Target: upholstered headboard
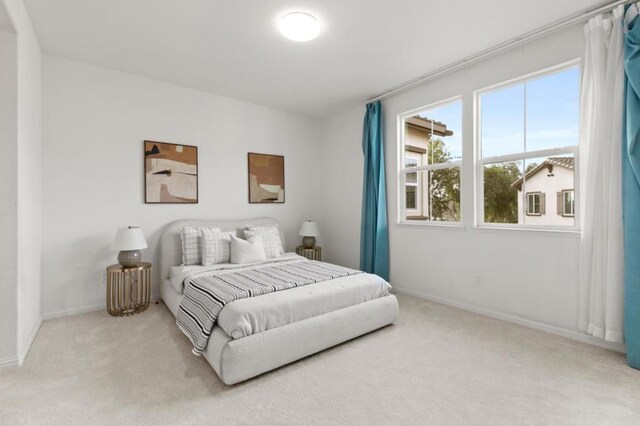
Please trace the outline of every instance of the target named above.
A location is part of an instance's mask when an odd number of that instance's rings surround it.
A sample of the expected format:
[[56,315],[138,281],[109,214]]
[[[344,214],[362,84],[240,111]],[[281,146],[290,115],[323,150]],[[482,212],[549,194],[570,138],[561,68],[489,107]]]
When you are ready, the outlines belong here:
[[[161,237],[159,249],[160,279],[163,280],[169,277],[170,267],[182,264],[182,252],[180,234],[179,228],[186,226],[199,227],[219,227],[223,231],[236,231],[237,236],[243,237],[243,231],[246,226],[252,226],[272,224],[278,224],[277,220],[270,218],[252,218],[254,219],[234,220],[181,220],[175,221],[167,225]],[[285,238],[281,225],[280,227],[280,233],[283,244],[286,250]]]

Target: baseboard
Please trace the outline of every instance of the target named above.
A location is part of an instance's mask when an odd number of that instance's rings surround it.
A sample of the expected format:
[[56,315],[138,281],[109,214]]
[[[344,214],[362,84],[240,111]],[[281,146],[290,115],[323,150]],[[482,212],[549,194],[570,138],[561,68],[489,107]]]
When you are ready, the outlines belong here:
[[100,305],[94,305],[77,308],[74,308],[56,311],[50,312],[43,314],[43,319],[48,320],[68,316],[90,312],[105,309],[106,311],[106,307],[105,303]]
[[23,348],[22,353],[18,355],[18,365],[22,365],[24,362],[32,345],[34,340],[38,333],[43,321],[43,317],[44,316],[40,315],[25,342]]
[[462,303],[437,296],[433,296],[412,290],[400,288],[394,285],[393,289],[398,293],[405,294],[470,312],[534,329],[570,339],[576,341],[623,353],[627,352],[624,345],[607,342],[594,338],[590,335],[546,324],[538,321],[526,319],[511,315],[498,312],[488,309]]
[[0,370],[5,369],[7,369],[16,368],[20,366],[17,355],[12,357],[8,357],[0,359]]

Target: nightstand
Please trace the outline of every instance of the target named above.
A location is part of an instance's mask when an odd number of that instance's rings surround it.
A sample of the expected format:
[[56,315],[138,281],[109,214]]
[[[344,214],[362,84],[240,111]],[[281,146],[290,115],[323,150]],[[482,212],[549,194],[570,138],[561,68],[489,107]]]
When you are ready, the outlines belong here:
[[296,249],[296,254],[305,257],[310,260],[314,260],[321,261],[322,259],[322,248],[318,246],[314,246],[313,248],[306,248],[303,246],[298,246]]
[[114,316],[127,316],[142,312],[147,309],[150,301],[151,275],[151,263],[146,262],[142,262],[138,265],[133,267],[125,267],[119,264],[109,266],[107,269],[107,285],[106,296],[108,313]]

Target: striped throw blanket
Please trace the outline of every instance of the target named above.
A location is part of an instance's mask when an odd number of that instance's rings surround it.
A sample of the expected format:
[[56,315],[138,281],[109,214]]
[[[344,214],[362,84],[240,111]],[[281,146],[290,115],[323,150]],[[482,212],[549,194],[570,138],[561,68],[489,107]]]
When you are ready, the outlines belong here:
[[177,325],[189,338],[193,345],[193,354],[200,356],[206,347],[217,318],[224,306],[232,301],[288,289],[314,283],[326,281],[336,278],[357,274],[362,272],[331,264],[315,261],[302,260],[292,263],[278,264],[234,272],[218,273],[213,272],[207,275],[197,275],[192,279],[185,279],[184,297],[181,302],[176,318]]

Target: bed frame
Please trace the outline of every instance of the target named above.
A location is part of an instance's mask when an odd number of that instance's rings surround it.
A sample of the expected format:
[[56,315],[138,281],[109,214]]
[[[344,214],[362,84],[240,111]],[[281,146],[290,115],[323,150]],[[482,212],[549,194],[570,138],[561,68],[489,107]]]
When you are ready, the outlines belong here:
[[[398,314],[398,303],[394,295],[383,297],[242,338],[233,340],[220,328],[215,325],[204,356],[225,384],[235,384],[305,357],[395,322]],[[179,228],[183,226],[218,226],[224,231],[235,231],[242,237],[242,230],[248,225],[278,224],[271,217],[241,220],[182,220],[170,223],[165,229],[160,241],[160,261],[161,297],[174,316],[179,305],[180,297],[167,281],[171,267],[181,264],[181,246]],[[280,226],[281,237],[284,245],[284,235]]]

